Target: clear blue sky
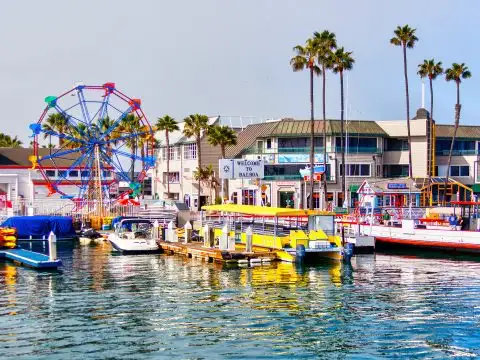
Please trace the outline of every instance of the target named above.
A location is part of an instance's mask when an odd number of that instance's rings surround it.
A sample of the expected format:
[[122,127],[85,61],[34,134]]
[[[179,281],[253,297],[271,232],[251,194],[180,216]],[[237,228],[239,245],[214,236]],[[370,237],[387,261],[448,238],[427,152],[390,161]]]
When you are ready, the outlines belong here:
[[[167,113],[179,119],[196,112],[212,115],[250,115],[267,118],[278,117],[309,118],[308,73],[293,73],[289,65],[293,45],[301,44],[315,31],[327,29],[336,33],[339,44],[354,52],[356,64],[349,76],[349,102],[353,119],[405,119],[402,53],[400,49],[389,44],[394,28],[400,24],[409,24],[416,29],[420,40],[415,49],[408,51],[412,115],[421,102],[421,85],[415,69],[423,59],[433,57],[448,66],[453,62],[466,62],[474,76],[462,84],[462,124],[477,124],[477,85],[480,78],[480,52],[477,39],[480,4],[476,1],[407,1],[397,2],[381,0],[336,2],[321,0],[288,1],[284,0],[250,0],[236,1],[214,0],[165,1],[155,0],[127,0],[37,1],[5,1],[0,12],[0,36],[2,47],[0,59],[0,96],[2,107],[2,131],[18,135],[26,142],[29,134],[28,125],[37,120],[44,106],[43,97],[70,89],[75,81],[98,85],[111,80],[128,95],[142,98],[145,111],[151,122]],[[436,120],[442,123],[452,122],[455,97],[455,85],[442,79],[435,81],[436,99]],[[327,110],[330,117],[339,117],[339,78],[329,73]],[[316,90],[316,115],[321,115],[320,78]]]

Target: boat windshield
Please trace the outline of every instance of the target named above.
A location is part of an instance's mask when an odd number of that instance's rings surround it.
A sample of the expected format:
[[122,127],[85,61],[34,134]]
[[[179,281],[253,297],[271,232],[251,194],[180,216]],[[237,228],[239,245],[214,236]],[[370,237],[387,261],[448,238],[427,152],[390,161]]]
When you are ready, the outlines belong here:
[[120,225],[119,230],[119,234],[122,234],[131,233],[135,234],[135,238],[136,238],[142,235],[143,236],[147,236],[151,234],[152,227],[153,227],[151,223],[147,222],[142,222],[128,221],[126,222],[122,222]]

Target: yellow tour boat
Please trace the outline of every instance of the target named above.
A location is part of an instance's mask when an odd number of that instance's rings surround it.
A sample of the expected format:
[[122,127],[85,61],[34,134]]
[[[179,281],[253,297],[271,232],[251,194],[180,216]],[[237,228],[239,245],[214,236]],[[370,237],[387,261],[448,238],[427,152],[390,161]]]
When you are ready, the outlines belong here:
[[275,251],[278,258],[284,261],[292,262],[299,261],[309,261],[328,258],[328,259],[341,260],[344,254],[341,238],[335,234],[335,213],[324,211],[254,206],[250,205],[224,204],[203,206],[202,227],[206,224],[213,230],[215,239],[219,241],[226,229],[229,238],[234,237],[237,246],[247,246],[247,233],[251,233],[253,250],[262,251],[266,250]]

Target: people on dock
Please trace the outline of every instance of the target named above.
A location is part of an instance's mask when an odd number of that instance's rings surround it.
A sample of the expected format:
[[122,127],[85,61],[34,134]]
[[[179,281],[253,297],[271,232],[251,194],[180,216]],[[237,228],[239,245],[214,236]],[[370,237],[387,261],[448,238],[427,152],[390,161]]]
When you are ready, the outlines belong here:
[[383,215],[383,224],[389,226],[390,224],[391,217],[389,212],[387,211],[389,210],[385,210],[384,214]]
[[448,219],[450,227],[452,230],[456,230],[457,222],[457,218],[453,213],[451,214],[450,215]]

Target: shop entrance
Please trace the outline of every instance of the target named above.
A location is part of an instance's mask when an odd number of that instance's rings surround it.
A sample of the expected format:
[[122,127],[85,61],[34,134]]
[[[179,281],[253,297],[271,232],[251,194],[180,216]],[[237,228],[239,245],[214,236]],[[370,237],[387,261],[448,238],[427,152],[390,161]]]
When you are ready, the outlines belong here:
[[294,200],[294,192],[290,191],[279,191],[279,207],[284,208],[293,208],[295,207]]

